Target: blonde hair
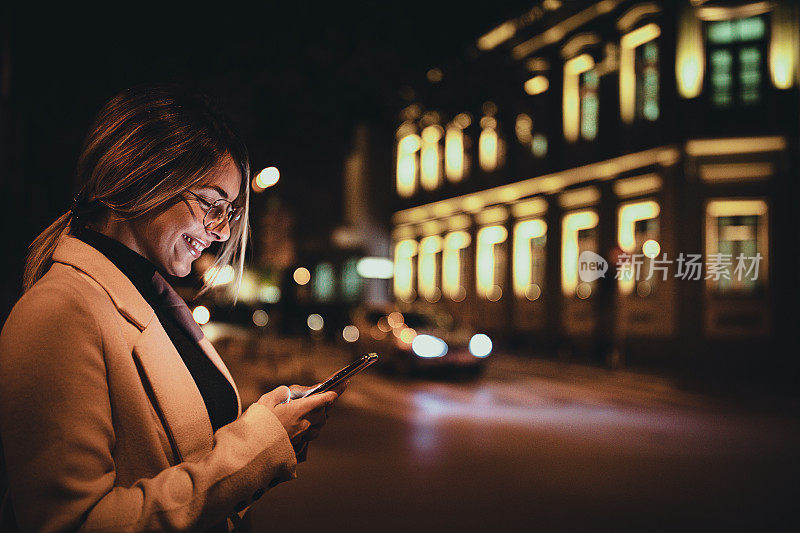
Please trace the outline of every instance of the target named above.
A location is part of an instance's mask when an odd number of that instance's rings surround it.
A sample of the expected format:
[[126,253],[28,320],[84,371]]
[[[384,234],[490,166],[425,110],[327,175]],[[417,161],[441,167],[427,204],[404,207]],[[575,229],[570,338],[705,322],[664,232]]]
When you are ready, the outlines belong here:
[[[69,211],[62,215],[39,235],[31,244],[23,278],[23,291],[30,289],[52,266],[52,255],[61,237],[78,228],[80,224],[96,222],[109,213],[122,220],[129,220],[167,207],[182,193],[191,187],[203,184],[211,172],[230,157],[241,171],[240,195],[235,202],[243,208],[242,218],[232,226],[230,238],[222,243],[213,264],[214,272],[219,272],[224,265],[234,266],[236,282],[232,284],[234,300],[241,281],[248,235],[250,170],[246,147],[229,123],[217,104],[206,96],[194,93],[173,85],[147,85],[124,90],[113,98],[101,109],[86,138],[77,166],[78,182],[83,184]],[[214,282],[213,278],[205,280],[201,293],[209,289]]]

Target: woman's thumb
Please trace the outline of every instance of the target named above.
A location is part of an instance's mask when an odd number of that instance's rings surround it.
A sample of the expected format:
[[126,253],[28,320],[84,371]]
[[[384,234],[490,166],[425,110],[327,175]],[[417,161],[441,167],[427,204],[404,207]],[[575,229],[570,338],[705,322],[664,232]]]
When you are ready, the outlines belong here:
[[272,408],[280,404],[288,402],[291,396],[290,389],[286,386],[280,386],[263,395],[257,402],[271,408]]

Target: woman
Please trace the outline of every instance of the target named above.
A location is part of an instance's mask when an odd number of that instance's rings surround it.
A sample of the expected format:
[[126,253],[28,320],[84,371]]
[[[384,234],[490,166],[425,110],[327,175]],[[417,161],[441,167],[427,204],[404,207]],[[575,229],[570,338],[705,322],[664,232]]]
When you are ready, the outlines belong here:
[[301,390],[278,387],[242,413],[238,392],[222,360],[191,318],[187,307],[162,276],[186,276],[203,250],[215,242],[221,243],[215,265],[235,264],[240,281],[247,233],[249,169],[246,149],[219,111],[206,99],[171,86],[151,86],[122,91],[102,109],[89,134],[79,160],[78,177],[83,186],[70,209],[32,243],[24,280],[24,294],[11,313],[0,336],[0,438],[3,446],[0,530],[223,530],[240,522],[240,513],[270,487],[295,476],[297,456],[318,433],[337,394],[333,392],[295,399]]

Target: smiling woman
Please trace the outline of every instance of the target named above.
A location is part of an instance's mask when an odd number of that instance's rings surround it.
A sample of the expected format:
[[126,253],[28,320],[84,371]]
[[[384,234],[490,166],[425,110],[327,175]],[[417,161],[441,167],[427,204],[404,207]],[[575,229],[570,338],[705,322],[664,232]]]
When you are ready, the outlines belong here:
[[[186,245],[174,235],[178,225],[184,226],[178,236],[186,235],[207,246],[214,240],[228,240],[220,249],[215,266],[237,262],[236,288],[241,278],[247,232],[247,213],[249,206],[249,166],[246,148],[214,103],[207,97],[190,93],[177,87],[164,85],[133,88],[117,95],[100,112],[87,137],[78,165],[78,181],[84,184],[74,201],[72,208],[41,234],[32,245],[25,272],[24,289],[29,289],[52,265],[52,254],[59,239],[69,226],[73,234],[88,226],[112,237],[149,259],[170,275],[187,276],[191,263],[185,256]],[[207,191],[209,204],[218,198],[236,202],[236,207],[244,212],[241,223],[225,228],[216,227],[208,231],[201,224],[204,219],[200,205],[192,206],[188,199],[196,202],[204,197],[193,193],[192,189]]]
[[[87,137],[77,168],[82,187],[71,208],[33,242],[26,267],[23,296],[14,307],[0,335],[0,521],[0,531],[110,530],[115,531],[224,530],[241,522],[240,513],[271,486],[294,477],[297,460],[325,422],[325,410],[338,396],[333,391],[301,399],[303,388],[278,387],[242,413],[238,392],[227,368],[166,278],[190,274],[192,263],[214,242],[221,243],[212,271],[231,272],[236,290],[243,266],[249,199],[249,168],[246,148],[211,100],[172,86],[146,86],[123,91],[102,109]],[[215,283],[211,275],[205,281],[207,288]]]

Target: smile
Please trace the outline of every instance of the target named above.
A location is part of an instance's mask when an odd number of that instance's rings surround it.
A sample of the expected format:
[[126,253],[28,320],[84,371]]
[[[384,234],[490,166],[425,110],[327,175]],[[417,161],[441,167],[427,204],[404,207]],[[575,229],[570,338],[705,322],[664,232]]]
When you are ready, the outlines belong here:
[[187,245],[188,249],[192,256],[196,258],[200,256],[202,252],[207,246],[206,244],[185,234],[182,235],[182,236]]

